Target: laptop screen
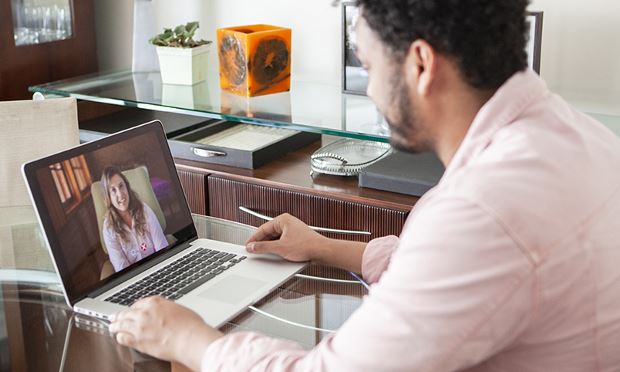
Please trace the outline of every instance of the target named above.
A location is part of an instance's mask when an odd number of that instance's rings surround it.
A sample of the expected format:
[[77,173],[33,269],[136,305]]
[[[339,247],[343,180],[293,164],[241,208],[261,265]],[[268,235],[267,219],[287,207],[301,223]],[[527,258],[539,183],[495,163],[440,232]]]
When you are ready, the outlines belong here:
[[58,270],[70,302],[83,297],[91,291],[142,263],[162,254],[177,243],[187,241],[197,235],[160,122],[152,122],[24,165],[24,170]]

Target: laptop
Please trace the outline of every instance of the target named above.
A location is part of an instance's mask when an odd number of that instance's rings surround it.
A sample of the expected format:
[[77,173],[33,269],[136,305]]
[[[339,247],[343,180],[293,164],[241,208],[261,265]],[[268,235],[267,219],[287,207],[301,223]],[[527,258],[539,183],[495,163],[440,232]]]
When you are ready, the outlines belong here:
[[35,209],[63,287],[67,303],[76,312],[105,320],[144,297],[159,295],[194,310],[211,326],[218,327],[242,312],[305,267],[305,263],[292,263],[271,255],[248,255],[243,246],[205,239],[199,239],[176,170],[161,122],[154,121],[24,164],[22,170]]

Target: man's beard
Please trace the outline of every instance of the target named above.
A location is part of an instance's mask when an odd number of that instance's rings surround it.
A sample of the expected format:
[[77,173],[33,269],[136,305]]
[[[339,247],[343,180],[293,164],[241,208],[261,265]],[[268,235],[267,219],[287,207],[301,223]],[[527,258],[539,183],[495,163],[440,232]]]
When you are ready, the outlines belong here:
[[[397,68],[392,76],[391,83],[392,88],[390,102],[395,102],[395,107],[392,111],[395,115],[392,116],[384,115],[392,134],[390,137],[390,143],[392,147],[398,150],[411,153],[419,153],[431,150],[431,146],[426,141],[422,140],[423,136],[421,130],[418,116],[410,98],[410,92]],[[395,141],[394,134],[398,134],[401,141]]]

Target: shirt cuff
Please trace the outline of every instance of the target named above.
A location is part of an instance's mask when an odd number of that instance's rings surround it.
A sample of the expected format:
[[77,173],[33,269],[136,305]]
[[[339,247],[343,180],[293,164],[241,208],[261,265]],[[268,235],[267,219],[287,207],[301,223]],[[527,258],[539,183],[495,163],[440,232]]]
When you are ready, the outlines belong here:
[[367,245],[364,251],[362,259],[362,274],[364,278],[369,284],[378,282],[382,274],[386,270],[393,252],[399,244],[399,238],[395,236],[387,236],[371,240]]

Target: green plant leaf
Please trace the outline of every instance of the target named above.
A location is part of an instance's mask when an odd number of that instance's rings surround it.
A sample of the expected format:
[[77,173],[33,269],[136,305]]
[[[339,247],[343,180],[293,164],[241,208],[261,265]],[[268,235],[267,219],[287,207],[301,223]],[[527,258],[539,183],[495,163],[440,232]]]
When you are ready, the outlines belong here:
[[164,31],[149,40],[151,44],[159,46],[190,48],[211,43],[211,41],[203,40],[199,40],[197,41],[193,39],[195,33],[199,27],[199,22],[189,22],[184,25],[179,25],[174,28],[164,28]]
[[177,25],[179,26],[175,27],[174,32],[176,35],[181,35],[185,33],[186,31],[185,25]]
[[186,30],[190,37],[193,37],[194,34],[199,27],[199,22],[188,22],[185,26]]

